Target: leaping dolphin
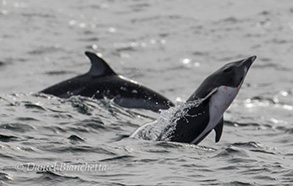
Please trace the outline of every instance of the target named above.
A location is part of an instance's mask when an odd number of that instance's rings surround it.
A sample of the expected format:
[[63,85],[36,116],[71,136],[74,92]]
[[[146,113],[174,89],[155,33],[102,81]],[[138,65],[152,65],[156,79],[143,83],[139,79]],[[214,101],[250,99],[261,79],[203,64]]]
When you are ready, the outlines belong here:
[[[196,144],[200,143],[213,129],[216,133],[216,142],[220,141],[223,129],[223,115],[232,102],[235,98],[239,91],[246,75],[256,56],[253,56],[246,59],[226,64],[221,68],[213,73],[204,80],[193,94],[189,98],[184,105],[186,106],[176,111],[170,122],[157,136],[156,141],[166,140],[176,142]],[[150,127],[150,124],[146,124],[135,131],[131,136],[134,137],[145,129]],[[159,124],[155,122],[154,124]]]
[[106,98],[111,99],[118,105],[127,108],[135,108],[151,110],[157,112],[161,109],[167,109],[174,105],[170,100],[156,92],[132,80],[126,78],[122,76],[115,73],[105,61],[94,53],[86,51],[85,54],[90,60],[92,65],[90,69],[87,73],[62,82],[40,91],[42,93],[53,95],[62,98],[68,98],[74,95],[78,95],[97,99],[101,99]]

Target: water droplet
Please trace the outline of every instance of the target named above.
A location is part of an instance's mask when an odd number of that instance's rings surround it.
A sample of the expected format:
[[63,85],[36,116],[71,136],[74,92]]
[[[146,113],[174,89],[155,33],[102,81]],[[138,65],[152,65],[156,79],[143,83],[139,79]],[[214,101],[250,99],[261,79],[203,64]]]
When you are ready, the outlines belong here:
[[162,39],[160,40],[161,44],[164,44],[162,45],[166,44],[166,40],[165,39]]
[[283,108],[287,110],[293,110],[293,106],[289,105],[283,105]]
[[72,27],[73,26],[77,23],[76,22],[75,20],[70,20],[68,23],[68,25]]
[[118,29],[111,27],[107,30],[111,33],[114,33],[118,31],[116,30]]
[[80,22],[79,27],[84,28],[86,27],[86,24],[85,23],[81,23]]
[[98,47],[95,43],[94,45],[93,43],[92,48],[96,50],[97,48],[98,50]]
[[285,97],[288,96],[289,93],[286,91],[281,91],[280,94]]
[[195,62],[194,65],[195,67],[199,67],[200,65],[200,63],[199,62]]
[[1,10],[0,14],[1,13],[3,15],[7,15],[8,13],[8,11],[6,10]]
[[155,39],[151,39],[150,42],[152,44],[156,44],[156,40]]
[[186,58],[182,60],[182,63],[186,65],[189,64],[190,64],[191,60],[187,58]]

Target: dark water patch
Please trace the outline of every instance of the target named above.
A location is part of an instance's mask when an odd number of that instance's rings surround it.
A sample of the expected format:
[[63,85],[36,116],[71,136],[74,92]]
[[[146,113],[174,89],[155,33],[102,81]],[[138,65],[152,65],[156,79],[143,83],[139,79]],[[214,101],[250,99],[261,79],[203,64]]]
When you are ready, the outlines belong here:
[[232,164],[238,164],[247,163],[245,164],[250,163],[258,163],[256,162],[258,161],[251,158],[246,157],[248,158],[237,157],[233,157],[235,158],[228,159],[229,163]]
[[17,117],[16,119],[20,121],[40,121],[36,119],[31,117]]
[[200,185],[218,185],[217,182],[219,180],[215,179],[208,179],[210,178],[206,179],[203,178],[199,181],[203,184]]
[[242,21],[240,21],[240,20],[235,17],[230,17],[223,19],[217,22],[217,23],[221,22],[234,24]]
[[[76,111],[82,114],[87,115],[92,115],[92,113],[91,113],[95,107],[95,106],[89,103],[93,101],[88,98],[87,98],[80,96],[72,96],[74,97],[70,97],[68,100],[71,104],[73,108],[75,108]],[[88,101],[90,102],[87,102]]]
[[289,128],[289,129],[285,127],[276,127],[277,129],[281,129],[282,130],[286,133],[293,134],[293,128]]
[[[73,117],[74,119],[73,114],[68,113],[64,113],[67,111],[58,111],[54,109],[47,109],[53,112],[59,113],[57,114],[52,115],[51,114],[52,118],[68,119],[72,119]],[[61,124],[59,125],[63,125],[68,124],[68,122],[64,122],[62,121],[57,123]]]
[[9,123],[7,124],[2,124],[0,125],[0,129],[4,129],[17,132],[24,133],[35,129],[29,125],[25,124],[15,123]]
[[73,142],[84,142],[85,140],[85,139],[77,135],[72,135],[68,137],[69,140]]
[[148,3],[138,2],[140,3],[136,2],[135,4],[131,5],[128,6],[134,11],[142,11],[143,9],[151,7],[152,6]]
[[[258,176],[253,176],[253,178],[266,181],[266,182],[277,181],[277,179],[270,176],[260,175],[256,175]],[[270,184],[273,185],[275,184]]]
[[132,19],[131,22],[132,23],[139,23],[146,22],[155,21],[161,19],[161,16],[150,16],[152,17],[137,18]]
[[238,143],[234,143],[233,146],[241,147],[248,148],[246,147],[251,148],[260,148],[260,144],[259,144],[255,142],[251,141],[252,142]]
[[265,43],[269,43],[280,44],[285,44],[289,42],[290,43],[291,43],[293,42],[287,39],[274,38],[272,39],[268,42]]
[[260,153],[262,153],[274,155],[276,154],[274,152],[270,152],[266,150],[262,149],[252,149],[249,151]]
[[[293,170],[289,170],[286,174],[283,175],[286,176],[291,177],[292,182],[293,180]],[[292,162],[291,161],[291,163],[292,163]]]
[[197,52],[193,52],[192,55],[199,56],[207,56],[210,54],[207,52],[195,51]]
[[17,137],[16,136],[6,135],[0,134],[0,141],[3,142],[7,142],[16,141],[17,139]]
[[73,102],[72,105],[76,110],[77,111],[82,114],[89,115],[91,115],[91,111],[88,106],[87,106],[84,104],[80,102]]
[[0,158],[3,159],[14,160],[16,159],[12,156],[6,154],[0,153]]
[[120,141],[124,139],[129,138],[130,135],[126,134],[117,134],[117,137],[113,138],[112,137],[112,141]]
[[51,14],[36,12],[26,12],[21,14],[23,15],[21,16],[28,17],[32,17],[47,18],[53,18],[57,17],[53,14]]
[[231,146],[226,148],[220,152],[220,153],[215,156],[216,157],[231,157],[229,156],[235,157],[233,156],[240,157],[249,157],[249,156],[246,151],[237,147],[231,145]]
[[[8,106],[15,106],[14,103],[5,98],[0,96],[0,101],[5,101],[6,102],[5,105]],[[1,102],[1,104],[2,104],[2,103]],[[7,103],[8,103],[8,104],[7,105]]]
[[[97,37],[92,37],[88,38],[78,39],[81,41],[91,42],[95,42],[99,41],[99,38]],[[89,48],[94,48],[92,46]]]
[[2,61],[0,61],[0,67],[4,66],[5,64],[6,66],[6,63]]
[[[255,186],[256,184],[255,183],[251,183],[238,181],[234,181],[227,183],[223,183],[223,186]],[[218,185],[217,183],[216,185]]]
[[91,30],[84,30],[83,33],[85,35],[91,35],[96,34]]
[[[129,184],[125,184],[118,182],[111,182],[106,185],[113,186],[129,186]],[[140,186],[144,186],[146,185],[140,184],[138,185]],[[139,186],[137,185],[131,185],[134,186]]]
[[70,74],[74,74],[74,72],[72,71],[58,70],[60,71],[51,71],[45,72],[45,74],[50,75],[59,75]]
[[[11,175],[8,174],[3,172],[0,172],[0,180],[3,181],[12,181],[13,180]],[[3,182],[0,182],[0,186],[2,183]]]
[[65,133],[67,132],[67,130],[62,128],[63,127],[55,126],[44,126],[42,127],[44,130],[48,130],[51,131],[56,134]]
[[59,51],[62,50],[60,47],[51,46],[41,46],[37,48],[28,52],[28,54],[33,55],[43,55],[51,53],[61,52]]
[[113,117],[119,121],[120,121],[126,118],[127,119],[129,120],[129,118],[134,119],[138,117],[151,118],[145,114],[133,111],[130,109],[123,108],[117,105],[110,100],[104,99],[103,100],[99,100],[98,105],[99,103],[100,108],[103,108],[106,112],[107,110],[107,114],[111,114],[111,117]]
[[68,146],[63,146],[59,145],[58,147],[52,146],[54,147],[49,147],[47,146],[42,148],[42,150],[51,152],[60,153],[69,153],[69,152],[74,154],[75,153],[94,153],[101,154],[112,155],[116,155],[116,154],[112,152],[101,147],[83,146],[79,145],[81,146],[74,145]]
[[259,167],[255,168],[256,167],[251,167],[246,170],[240,172],[243,174],[248,175],[254,175],[265,174],[271,172],[268,168],[263,167]]
[[[136,160],[136,162],[149,163],[156,162],[160,163],[164,163],[169,160],[173,160],[175,159],[168,158],[168,160],[164,159],[164,160],[157,161],[159,160],[155,158],[155,159],[146,158],[142,158],[138,160]],[[171,163],[168,164],[171,165]],[[174,164],[175,166],[175,163]]]
[[137,51],[138,47],[137,49],[138,46],[136,44],[130,45],[132,44],[127,45],[129,44],[123,44],[125,45],[116,46],[116,50],[118,53],[125,52],[132,52]]
[[96,130],[102,130],[100,129],[106,130],[107,128],[103,122],[100,118],[94,118],[90,120],[84,120],[77,123],[77,124],[86,128],[90,128]]
[[259,96],[255,96],[251,98],[251,101],[268,102],[272,104],[277,104],[277,103],[274,99],[270,98],[267,98]]
[[232,145],[238,147],[242,148],[247,149],[252,152],[263,153],[267,154],[271,154],[274,155],[275,153],[270,151],[264,147],[264,146],[259,143],[251,141],[252,142],[239,143],[235,143]]
[[18,57],[14,58],[10,57],[11,58],[7,58],[3,61],[5,65],[8,64],[13,64],[19,62],[25,62],[29,60],[25,58],[16,58]]
[[25,101],[23,102],[25,107],[29,109],[38,109],[36,110],[46,111],[46,109],[39,105],[28,101]]
[[226,170],[224,171],[229,170],[238,170],[238,167],[233,165],[230,165],[216,169],[219,170]]
[[80,133],[78,132],[85,133],[89,133],[94,132],[92,130],[84,128],[85,127],[68,127],[64,130],[66,131],[69,132],[73,132]]
[[100,160],[100,162],[104,162],[115,161],[123,161],[128,162],[129,160],[133,160],[134,158],[134,156],[127,155],[123,155],[121,156],[117,156],[110,158],[108,158]]
[[76,184],[80,183],[78,184],[86,183],[86,181],[77,176],[73,176],[63,175],[62,173],[49,171],[38,171],[37,174],[41,174],[41,177],[40,177],[36,179],[34,178],[26,181],[31,182],[33,183],[31,184],[39,183],[43,183],[43,185],[47,185],[44,183],[48,182],[48,185],[58,185],[58,183],[62,182],[62,184],[67,185]]

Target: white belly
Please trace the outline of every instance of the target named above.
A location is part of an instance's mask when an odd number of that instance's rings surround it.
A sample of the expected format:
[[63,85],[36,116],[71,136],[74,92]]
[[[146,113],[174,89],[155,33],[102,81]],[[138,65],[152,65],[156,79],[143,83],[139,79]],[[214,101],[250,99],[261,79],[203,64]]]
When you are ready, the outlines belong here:
[[230,105],[236,96],[239,91],[239,88],[230,87],[224,86],[220,86],[215,93],[211,96],[209,103],[209,122],[207,126],[203,132],[194,140],[193,139],[192,143],[195,143],[210,131],[215,128],[219,121],[223,116],[223,114],[227,109]]

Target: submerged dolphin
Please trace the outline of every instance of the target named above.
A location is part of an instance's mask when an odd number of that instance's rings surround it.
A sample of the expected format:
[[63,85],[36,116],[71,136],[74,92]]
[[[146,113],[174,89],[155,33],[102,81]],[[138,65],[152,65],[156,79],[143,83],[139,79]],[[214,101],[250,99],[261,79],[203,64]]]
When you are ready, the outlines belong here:
[[117,75],[104,60],[99,57],[94,53],[89,52],[85,52],[85,54],[90,60],[92,64],[90,69],[88,73],[73,78],[62,82],[45,89],[40,92],[43,93],[53,95],[62,98],[68,98],[74,95],[78,95],[97,99],[101,99],[105,98],[112,99],[117,105],[128,108],[135,108],[146,109],[151,110],[157,112],[161,109],[167,109],[171,106],[175,106],[172,102],[163,96],[148,88],[132,80],[126,78],[120,75]]
[[[216,133],[216,137],[215,141],[218,142],[221,138],[223,127],[223,114],[230,105],[238,93],[246,75],[251,65],[257,56],[253,56],[236,62],[229,63],[213,73],[205,79],[194,93],[189,98],[184,105],[188,105],[183,110],[179,110],[175,113],[173,118],[170,122],[158,136],[156,140],[167,140],[177,142],[196,144],[200,142],[214,129]],[[136,130],[132,136],[133,137],[140,132],[143,128],[148,127],[149,123]]]

